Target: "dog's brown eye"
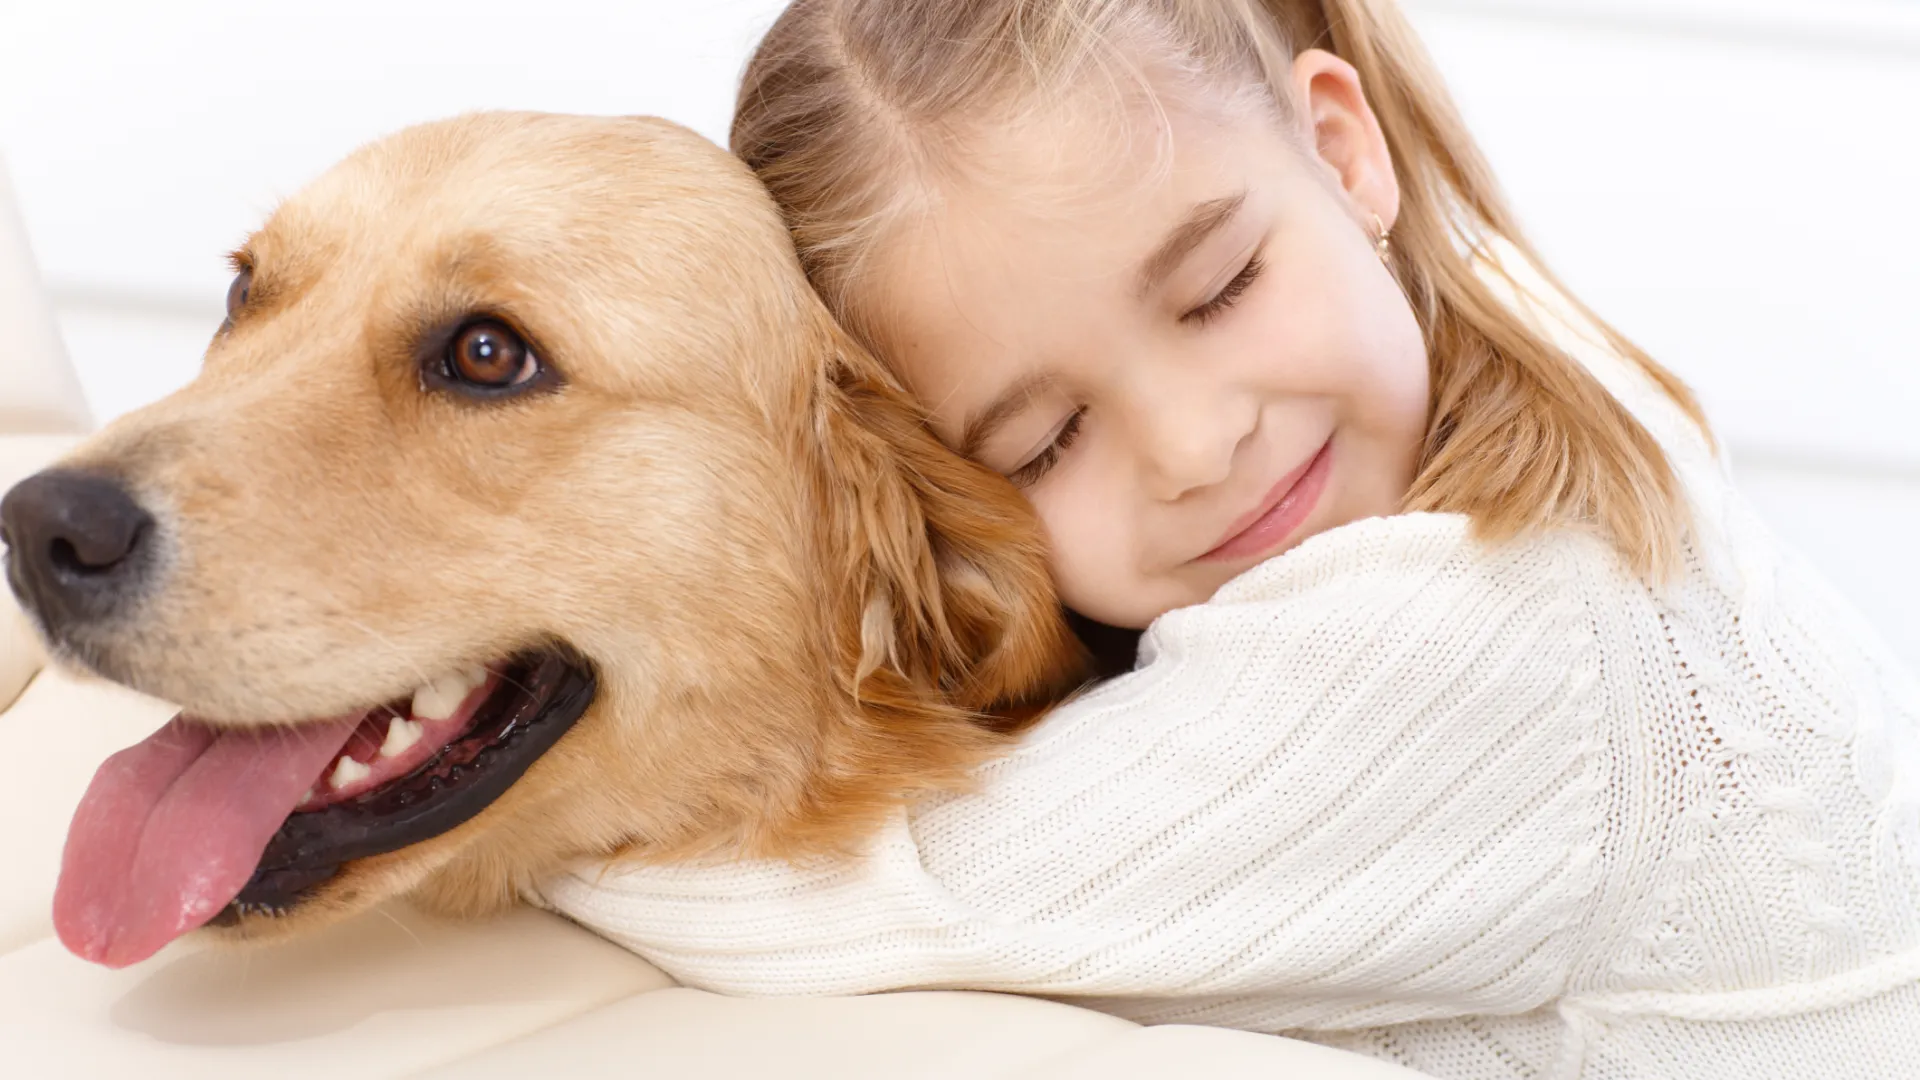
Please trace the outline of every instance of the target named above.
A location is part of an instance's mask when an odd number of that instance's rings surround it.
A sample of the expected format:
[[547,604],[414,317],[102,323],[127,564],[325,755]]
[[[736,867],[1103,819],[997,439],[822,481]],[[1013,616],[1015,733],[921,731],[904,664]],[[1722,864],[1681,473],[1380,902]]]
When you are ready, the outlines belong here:
[[526,382],[538,374],[538,364],[523,339],[503,324],[493,321],[480,321],[469,325],[457,333],[451,342],[447,358],[448,375],[455,380],[485,389],[506,389]]
[[251,268],[243,268],[238,272],[230,285],[226,299],[226,309],[229,319],[245,306],[249,298],[253,273]]

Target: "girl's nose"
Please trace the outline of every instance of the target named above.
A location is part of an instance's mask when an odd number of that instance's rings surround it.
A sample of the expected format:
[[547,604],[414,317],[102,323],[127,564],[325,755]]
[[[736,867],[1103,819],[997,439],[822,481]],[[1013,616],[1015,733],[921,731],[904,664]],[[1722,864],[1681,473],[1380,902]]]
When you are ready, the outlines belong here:
[[1208,402],[1205,395],[1160,392],[1143,395],[1133,410],[1136,453],[1147,495],[1159,501],[1174,502],[1191,492],[1220,483],[1231,475],[1235,453],[1252,429],[1257,415],[1252,408],[1236,408],[1232,402]]

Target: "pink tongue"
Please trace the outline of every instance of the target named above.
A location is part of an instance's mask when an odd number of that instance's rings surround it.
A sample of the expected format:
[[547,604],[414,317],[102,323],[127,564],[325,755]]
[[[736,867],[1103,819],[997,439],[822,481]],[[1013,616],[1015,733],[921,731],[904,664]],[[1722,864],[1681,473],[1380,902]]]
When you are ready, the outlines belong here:
[[270,838],[341,749],[362,717],[358,714],[286,728],[218,730],[180,715],[144,742],[112,756],[99,769],[72,819],[54,903],[55,926],[65,946],[81,958],[118,968],[146,959],[175,938],[211,920],[247,884]]

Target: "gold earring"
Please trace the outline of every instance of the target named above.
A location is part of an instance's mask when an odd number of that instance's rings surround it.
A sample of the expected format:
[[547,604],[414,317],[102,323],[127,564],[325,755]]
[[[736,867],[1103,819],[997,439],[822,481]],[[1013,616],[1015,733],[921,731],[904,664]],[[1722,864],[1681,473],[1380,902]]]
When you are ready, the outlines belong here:
[[1391,265],[1390,229],[1377,214],[1371,214],[1376,237],[1375,242],[1376,253],[1383,263]]

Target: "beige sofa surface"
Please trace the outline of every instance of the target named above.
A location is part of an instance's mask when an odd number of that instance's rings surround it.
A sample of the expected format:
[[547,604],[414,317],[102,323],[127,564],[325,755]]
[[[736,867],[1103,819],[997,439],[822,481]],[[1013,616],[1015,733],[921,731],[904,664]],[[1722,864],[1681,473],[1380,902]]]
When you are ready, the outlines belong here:
[[[0,1074],[9,1077],[277,1078],[444,1076],[450,1078],[623,1075],[669,1078],[1061,1078],[1288,1077],[1298,1080],[1387,1080],[1416,1074],[1367,1059],[1277,1037],[1194,1027],[1143,1028],[1107,1015],[1058,1003],[988,993],[908,993],[832,999],[741,1000],[680,987],[647,962],[554,916],[528,909],[485,923],[447,923],[396,905],[285,945],[232,951],[190,936],[133,968],[114,972],[73,958],[52,935],[50,908],[67,821],[99,762],[164,723],[171,709],[125,689],[50,669],[9,591],[0,587],[0,741],[12,763],[10,783],[0,786]],[[0,491],[54,459],[90,426],[76,380],[64,359],[0,170],[0,388]]]

